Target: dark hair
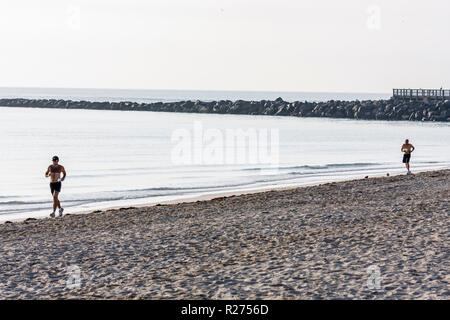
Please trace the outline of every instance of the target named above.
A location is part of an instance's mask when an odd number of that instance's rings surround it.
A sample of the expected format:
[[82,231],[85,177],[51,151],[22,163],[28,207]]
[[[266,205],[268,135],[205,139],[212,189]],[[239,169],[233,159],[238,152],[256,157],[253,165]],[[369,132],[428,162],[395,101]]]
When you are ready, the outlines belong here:
[[59,160],[58,156],[53,156],[52,161],[59,161]]

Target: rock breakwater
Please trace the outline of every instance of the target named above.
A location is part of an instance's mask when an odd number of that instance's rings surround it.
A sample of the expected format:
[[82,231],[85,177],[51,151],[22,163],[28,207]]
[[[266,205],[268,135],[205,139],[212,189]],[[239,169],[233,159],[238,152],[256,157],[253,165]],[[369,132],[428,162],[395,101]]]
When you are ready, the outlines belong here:
[[312,102],[302,101],[288,102],[280,98],[273,101],[268,100],[252,101],[236,100],[202,101],[198,100],[194,101],[161,102],[145,103],[125,101],[121,102],[104,102],[78,101],[51,99],[27,99],[16,98],[12,99],[0,99],[0,106],[11,107],[52,108],[79,109],[146,111],[173,112],[200,113],[237,114],[312,117],[343,118],[354,119],[379,120],[440,121],[446,122],[450,121],[450,100],[444,100],[425,101],[419,100],[408,100],[392,98],[387,100],[343,101],[332,100],[325,102]]

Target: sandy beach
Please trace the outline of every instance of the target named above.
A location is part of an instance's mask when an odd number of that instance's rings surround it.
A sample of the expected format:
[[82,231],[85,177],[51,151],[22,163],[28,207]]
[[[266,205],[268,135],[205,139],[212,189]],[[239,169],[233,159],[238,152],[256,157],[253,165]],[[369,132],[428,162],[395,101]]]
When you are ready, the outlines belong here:
[[66,215],[62,218],[32,219],[22,222],[0,224],[0,299],[312,299],[448,299],[450,295],[449,228],[450,170],[424,172],[410,176],[406,175],[363,179],[218,198],[212,200],[134,208],[122,208],[77,215]]

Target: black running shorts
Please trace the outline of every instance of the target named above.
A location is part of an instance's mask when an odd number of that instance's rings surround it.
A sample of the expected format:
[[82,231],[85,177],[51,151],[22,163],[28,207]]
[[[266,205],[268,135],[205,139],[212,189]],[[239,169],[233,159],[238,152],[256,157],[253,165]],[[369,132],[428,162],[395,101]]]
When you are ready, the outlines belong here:
[[403,157],[403,163],[409,163],[411,155],[412,154],[404,154]]
[[50,186],[51,194],[53,195],[55,191],[59,193],[61,190],[61,182],[52,182],[51,184],[50,182]]

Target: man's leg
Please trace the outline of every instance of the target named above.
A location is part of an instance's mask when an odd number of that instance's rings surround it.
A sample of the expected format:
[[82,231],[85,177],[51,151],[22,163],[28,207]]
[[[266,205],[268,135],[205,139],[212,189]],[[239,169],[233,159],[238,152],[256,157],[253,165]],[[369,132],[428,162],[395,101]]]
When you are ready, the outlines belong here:
[[406,167],[409,172],[410,167],[409,166],[409,162],[406,162]]
[[53,212],[57,211],[56,210],[56,208],[61,208],[60,203],[58,197],[58,193],[56,190],[53,194]]
[[56,210],[57,206],[55,195],[55,192],[53,195],[53,212],[52,210],[53,214]]

